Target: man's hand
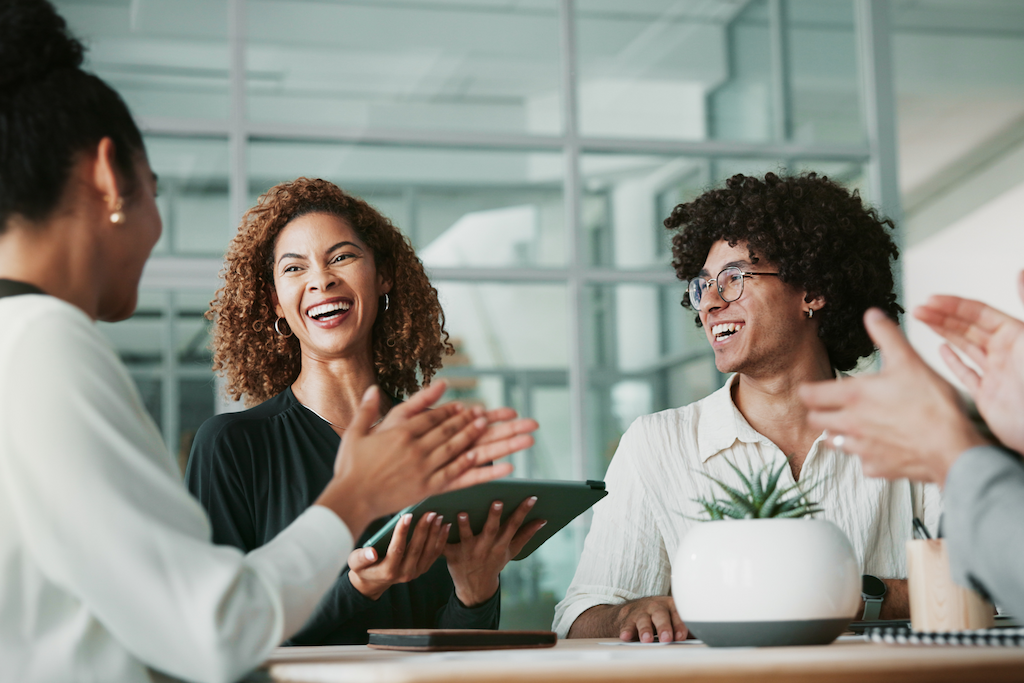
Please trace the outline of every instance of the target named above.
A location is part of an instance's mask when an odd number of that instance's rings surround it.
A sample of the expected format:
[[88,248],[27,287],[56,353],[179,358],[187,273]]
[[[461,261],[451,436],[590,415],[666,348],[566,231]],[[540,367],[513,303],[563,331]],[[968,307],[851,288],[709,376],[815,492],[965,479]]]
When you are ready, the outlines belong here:
[[479,466],[531,445],[534,439],[528,434],[519,433],[480,445],[475,445],[487,431],[488,417],[454,403],[428,410],[443,394],[446,384],[438,382],[418,392],[406,402],[394,408],[376,430],[370,431],[379,410],[380,391],[374,386],[369,389],[345,433],[335,464],[335,475],[316,502],[333,510],[346,524],[354,537],[358,537],[369,522],[438,493],[474,485],[506,476],[513,468],[507,462],[484,468]]
[[[979,368],[980,374],[966,365],[947,344],[940,348],[943,359],[957,377],[961,380],[976,403],[980,413],[993,433],[1008,447],[1019,452],[1024,452],[1024,339],[1024,323],[981,302],[950,296],[933,296],[926,305],[916,308],[914,315],[968,356]],[[1018,278],[1018,293],[1024,302],[1024,271]]]
[[458,599],[466,606],[473,606],[486,602],[499,588],[499,573],[522,549],[538,530],[544,526],[546,520],[535,520],[523,527],[523,520],[536,503],[536,497],[531,497],[520,504],[504,523],[500,522],[503,506],[502,501],[495,501],[492,505],[483,528],[477,536],[472,533],[466,513],[459,513],[458,520],[460,543],[445,545],[444,552]]
[[866,475],[891,479],[902,478],[944,484],[949,467],[963,451],[986,442],[971,424],[961,405],[955,389],[930,368],[911,347],[896,324],[876,308],[865,313],[866,328],[883,355],[883,369],[879,374],[804,385],[799,390],[800,398],[809,409],[808,422],[815,428],[828,430],[833,446],[838,435],[843,437],[841,450],[859,455]]
[[674,640],[684,640],[687,636],[688,630],[677,612],[672,596],[654,596],[631,601],[618,605],[599,605],[586,610],[575,620],[568,633],[568,638],[618,637],[624,641],[638,640],[645,643],[653,642],[655,632],[661,642],[670,642]]
[[404,515],[395,527],[385,558],[379,562],[374,548],[360,548],[352,552],[347,563],[350,569],[349,578],[353,586],[366,597],[377,600],[391,585],[410,582],[425,573],[441,555],[451,525],[442,525],[443,518],[432,512],[420,517],[410,542],[408,537],[412,518],[411,514]]

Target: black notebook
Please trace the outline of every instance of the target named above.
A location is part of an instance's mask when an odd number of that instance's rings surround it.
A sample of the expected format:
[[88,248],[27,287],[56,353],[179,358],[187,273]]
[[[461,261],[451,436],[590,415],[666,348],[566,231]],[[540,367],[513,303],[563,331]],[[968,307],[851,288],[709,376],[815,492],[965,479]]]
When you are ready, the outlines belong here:
[[1024,628],[998,628],[971,630],[940,633],[918,632],[904,626],[867,628],[864,633],[865,639],[878,643],[902,645],[936,645],[1024,647]]

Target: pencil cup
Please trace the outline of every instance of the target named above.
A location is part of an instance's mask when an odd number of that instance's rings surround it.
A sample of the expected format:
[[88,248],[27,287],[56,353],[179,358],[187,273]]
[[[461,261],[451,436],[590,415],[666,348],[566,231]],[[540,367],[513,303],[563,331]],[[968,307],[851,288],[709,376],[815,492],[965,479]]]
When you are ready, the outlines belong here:
[[923,632],[945,632],[989,628],[994,625],[994,607],[974,591],[956,584],[951,577],[948,554],[944,539],[908,540],[907,545],[907,561],[911,623],[913,630]]

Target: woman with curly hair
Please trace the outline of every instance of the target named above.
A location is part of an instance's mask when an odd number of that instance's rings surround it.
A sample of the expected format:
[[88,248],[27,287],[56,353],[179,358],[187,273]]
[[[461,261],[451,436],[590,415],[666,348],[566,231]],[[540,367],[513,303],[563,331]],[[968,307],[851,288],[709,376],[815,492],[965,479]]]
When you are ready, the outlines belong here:
[[[442,355],[452,353],[437,295],[406,237],[373,207],[326,181],[302,178],[272,187],[246,215],[226,255],[225,282],[207,314],[214,320],[214,369],[226,375],[228,394],[255,407],[209,419],[196,435],[186,475],[188,486],[211,514],[214,542],[251,550],[268,542],[312,501],[332,475],[337,450],[363,394],[375,384],[383,390],[379,422],[391,407],[429,381],[441,366]],[[379,560],[372,549],[354,550],[344,571],[303,628],[288,643],[297,645],[366,643],[368,628],[497,628],[499,615],[499,572],[544,523],[520,526],[534,500],[523,502],[502,526],[500,502],[491,509],[492,522],[476,537],[460,523],[461,543],[446,544],[451,524],[430,512],[411,529],[410,515],[399,522],[386,555]],[[500,409],[476,416],[480,424],[493,423],[481,442],[512,438],[527,446],[537,425],[533,420],[515,420],[514,410]],[[385,520],[378,520],[355,545],[360,547]]]
[[[696,312],[696,324],[703,327],[719,371],[732,374],[723,388],[693,404],[638,418],[623,436],[606,476],[610,492],[596,511],[577,573],[564,601],[556,607],[556,630],[571,637],[612,637],[671,640],[687,634],[670,594],[671,558],[694,520],[703,516],[699,501],[714,498],[710,476],[742,490],[741,473],[787,461],[778,486],[784,489],[810,480],[823,517],[838,525],[851,541],[865,577],[864,599],[856,618],[905,618],[908,614],[905,549],[915,515],[935,526],[940,506],[936,487],[866,478],[858,463],[830,446],[821,430],[812,429],[797,391],[801,383],[832,378],[875,350],[860,320],[867,309],[876,306],[894,317],[903,311],[896,302],[891,264],[899,253],[889,233],[893,224],[863,204],[858,194],[814,173],[786,178],[769,172],[763,179],[736,174],[727,183],[675,208],[664,224],[673,232],[673,264],[678,278],[689,285],[683,304]],[[847,622],[821,626],[843,630]]]

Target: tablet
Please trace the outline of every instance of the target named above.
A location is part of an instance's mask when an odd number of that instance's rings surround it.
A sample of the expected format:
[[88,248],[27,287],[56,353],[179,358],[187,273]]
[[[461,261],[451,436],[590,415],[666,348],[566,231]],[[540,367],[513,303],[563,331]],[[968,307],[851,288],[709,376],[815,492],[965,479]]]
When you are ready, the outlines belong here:
[[535,534],[514,559],[521,560],[528,556],[549,538],[607,494],[604,481],[566,481],[506,479],[489,482],[429,498],[400,512],[390,520],[365,543],[364,547],[374,547],[381,558],[385,555],[395,526],[404,514],[412,513],[412,529],[424,514],[435,512],[452,524],[448,539],[448,543],[458,543],[460,538],[456,515],[467,511],[471,530],[477,535],[482,530],[492,503],[500,499],[504,504],[501,520],[505,521],[523,501],[532,496],[537,496],[537,503],[524,519],[524,524],[536,519],[545,519],[548,523]]

